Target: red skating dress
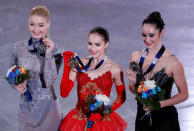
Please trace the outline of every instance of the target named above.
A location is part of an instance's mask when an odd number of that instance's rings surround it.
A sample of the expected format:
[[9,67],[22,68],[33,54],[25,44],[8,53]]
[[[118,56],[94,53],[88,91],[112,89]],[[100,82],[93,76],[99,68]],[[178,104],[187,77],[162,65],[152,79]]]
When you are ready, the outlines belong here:
[[[100,76],[92,80],[88,75],[87,73],[78,73],[77,76],[77,86],[78,102],[75,108],[70,111],[63,120],[61,124],[60,129],[62,131],[84,131],[87,119],[86,114],[88,111],[87,105],[86,103],[88,95],[92,93],[93,94],[106,94],[104,95],[110,96],[110,94],[113,83],[112,79],[112,75],[110,71],[106,72]],[[113,112],[110,115],[106,116],[92,125],[92,128],[87,128],[87,131],[122,131],[127,128],[127,123],[115,112],[113,111],[115,110],[120,107],[125,100],[125,90],[124,85],[120,85],[122,86],[116,86],[118,96],[116,100],[112,103]]]

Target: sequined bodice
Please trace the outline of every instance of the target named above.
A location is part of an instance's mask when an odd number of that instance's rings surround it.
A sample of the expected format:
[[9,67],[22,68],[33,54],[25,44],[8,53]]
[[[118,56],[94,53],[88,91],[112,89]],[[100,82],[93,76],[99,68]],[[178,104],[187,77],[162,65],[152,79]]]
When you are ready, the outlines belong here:
[[174,81],[173,77],[167,77],[167,80],[165,84],[161,85],[161,88],[165,90],[166,94],[165,92],[165,99],[167,99],[171,97],[172,88]]
[[112,77],[112,75],[110,71],[107,71],[100,76],[92,80],[88,75],[87,73],[78,73],[77,78],[78,85],[77,87],[78,99],[77,108],[82,108],[87,106],[86,103],[88,95],[91,94],[95,95],[96,94],[104,94],[108,96],[110,96],[111,89],[113,84]]
[[[54,55],[58,53],[62,52],[57,49],[57,45],[55,48],[51,53],[44,56],[45,57],[38,55],[40,54],[30,52],[29,49],[28,41],[22,41],[24,42],[16,43],[12,49],[11,54],[11,59],[10,66],[16,65],[19,66],[24,67],[29,70],[30,70],[30,74],[31,78],[27,82],[27,84],[28,88],[33,100],[29,102],[32,110],[37,110],[41,105],[40,106],[40,101],[45,100],[51,100],[56,98],[54,92],[53,85],[57,77],[56,63],[55,62]],[[24,109],[26,108],[25,96],[21,94],[21,98],[20,105],[23,110]]]

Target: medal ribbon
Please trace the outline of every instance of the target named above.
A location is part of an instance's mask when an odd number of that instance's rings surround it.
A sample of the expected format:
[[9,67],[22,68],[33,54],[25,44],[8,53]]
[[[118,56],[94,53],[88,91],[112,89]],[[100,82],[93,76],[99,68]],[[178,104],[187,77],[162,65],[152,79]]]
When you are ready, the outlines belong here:
[[[93,59],[93,57],[90,58],[88,63],[85,67],[78,55],[73,56],[78,60],[81,66],[81,68],[79,67],[76,68],[78,72],[87,72],[90,66]],[[104,58],[100,60],[100,62],[96,65],[94,69],[91,70],[93,70],[97,69],[102,65],[105,60],[106,60],[107,56],[104,57]]]
[[139,71],[145,75],[151,71],[155,66],[159,59],[163,54],[165,50],[165,46],[163,44],[162,46],[156,55],[154,60],[153,60],[151,64],[147,70],[147,71],[143,73],[142,67],[146,56],[148,52],[148,48],[146,48],[143,54],[140,59],[139,66],[140,66]]
[[[34,44],[39,44],[43,44],[42,39],[41,39],[37,41],[33,42],[32,38],[30,38],[28,42],[28,44],[30,48],[30,50],[29,48],[30,52],[35,53],[41,54],[39,55],[44,57],[45,55],[45,49],[40,48],[42,49],[38,49],[37,46],[36,48]],[[42,46],[43,46],[44,45],[42,45]]]

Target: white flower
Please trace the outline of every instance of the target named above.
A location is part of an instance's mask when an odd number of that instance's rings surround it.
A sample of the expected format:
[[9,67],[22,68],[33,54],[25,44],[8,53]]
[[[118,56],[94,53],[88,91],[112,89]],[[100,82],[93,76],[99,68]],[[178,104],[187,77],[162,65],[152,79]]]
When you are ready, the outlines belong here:
[[10,72],[13,70],[11,69],[13,69],[17,66],[15,65],[9,69],[8,70],[6,76],[8,77]]
[[105,106],[110,105],[111,100],[109,99],[110,98],[105,95],[99,94],[95,96],[97,100],[97,101],[104,102],[104,104]]
[[156,85],[154,80],[146,80],[145,82],[144,80],[144,85],[150,89],[155,89]]

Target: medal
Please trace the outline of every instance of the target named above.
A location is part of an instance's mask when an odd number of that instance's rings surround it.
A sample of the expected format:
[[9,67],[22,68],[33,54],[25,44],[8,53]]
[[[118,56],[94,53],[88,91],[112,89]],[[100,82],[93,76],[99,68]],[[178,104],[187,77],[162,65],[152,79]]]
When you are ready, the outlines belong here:
[[138,72],[139,68],[139,65],[134,61],[130,63],[129,69],[133,71],[134,72]]
[[46,47],[43,42],[42,39],[41,39],[37,41],[33,41],[31,37],[29,41],[28,42],[29,47],[30,45],[30,50],[31,52],[40,54],[41,56],[45,56],[46,48]]
[[[93,59],[93,57],[89,58],[89,60],[88,64],[84,66],[84,65],[81,60],[77,54],[74,55],[76,56],[71,57],[69,61],[68,62],[69,67],[72,68],[77,68],[75,69],[79,72],[85,72],[90,71],[89,68]],[[104,58],[100,60],[100,62],[96,65],[94,69],[90,69],[93,70],[98,69],[103,63],[107,58],[107,56],[104,57]]]

